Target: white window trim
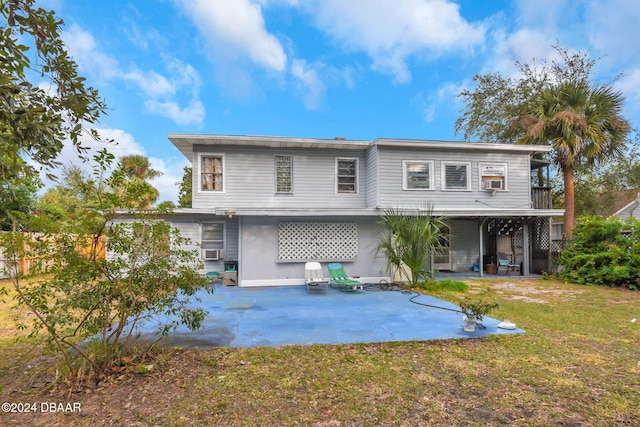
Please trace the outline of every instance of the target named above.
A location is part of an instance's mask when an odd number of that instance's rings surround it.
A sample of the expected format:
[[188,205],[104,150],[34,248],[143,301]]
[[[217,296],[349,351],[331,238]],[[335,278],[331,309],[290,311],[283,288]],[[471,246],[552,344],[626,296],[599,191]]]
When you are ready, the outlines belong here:
[[[221,153],[208,153],[204,152],[202,153],[198,153],[198,163],[197,186],[197,193],[215,193],[217,194],[226,192],[226,166],[225,155]],[[202,157],[220,157],[222,161],[222,190],[202,190]]]
[[[444,191],[450,191],[454,192],[456,191],[460,192],[467,191],[471,191],[471,177],[472,173],[471,166],[471,162],[441,161],[441,189]],[[467,166],[467,184],[466,188],[446,188],[446,166]]]
[[[273,157],[274,163],[273,161],[274,167],[274,193],[278,195],[292,195],[294,191],[294,156],[289,154],[275,154]],[[290,191],[286,192],[278,191],[277,161],[277,157],[289,157],[291,160],[290,183]]]
[[478,164],[478,173],[479,181],[478,185],[480,191],[487,191],[482,188],[482,179],[483,177],[482,172],[483,166],[503,166],[505,171],[504,182],[504,189],[500,190],[496,190],[494,191],[505,192],[509,190],[509,180],[508,163],[504,162],[482,162]]
[[[435,172],[435,166],[433,160],[402,160],[402,174],[403,178],[402,189],[406,191],[433,191],[435,188],[434,176]],[[408,180],[407,167],[408,164],[425,164],[429,165],[429,188],[409,188],[408,184]]]
[[[359,159],[351,157],[335,157],[335,194],[342,194],[351,195],[359,193]],[[339,161],[355,161],[355,179],[354,192],[342,192],[338,191],[338,165]]]

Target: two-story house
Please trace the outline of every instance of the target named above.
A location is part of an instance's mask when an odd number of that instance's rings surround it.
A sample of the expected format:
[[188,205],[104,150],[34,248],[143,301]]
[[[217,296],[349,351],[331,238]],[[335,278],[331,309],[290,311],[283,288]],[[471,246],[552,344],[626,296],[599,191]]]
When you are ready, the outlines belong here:
[[438,270],[467,271],[475,264],[481,268],[493,262],[498,252],[506,254],[527,273],[548,270],[551,217],[563,215],[563,211],[551,209],[550,187],[531,185],[535,170],[548,168],[548,164],[533,157],[550,151],[546,146],[384,139],[370,141],[253,136],[170,134],[169,139],[193,164],[192,209],[177,209],[170,221],[199,246],[206,271],[223,271],[225,262],[238,262],[238,285],[243,286],[295,285],[304,284],[304,262],[342,262],[349,274],[360,276],[363,282],[375,283],[390,279],[385,260],[375,257],[380,215],[387,209],[421,210],[430,205],[435,215],[447,217],[450,227],[449,250],[431,261]]

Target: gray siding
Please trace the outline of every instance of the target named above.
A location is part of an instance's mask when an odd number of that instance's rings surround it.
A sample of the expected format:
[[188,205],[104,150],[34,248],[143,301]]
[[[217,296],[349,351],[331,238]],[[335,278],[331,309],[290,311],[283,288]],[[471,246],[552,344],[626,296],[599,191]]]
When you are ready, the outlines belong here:
[[[169,219],[173,226],[180,230],[182,236],[190,239],[193,243],[187,248],[197,250],[203,263],[203,270],[207,272],[211,271],[220,272],[224,271],[224,261],[237,261],[239,257],[238,224],[237,217],[232,218],[210,215],[188,214],[177,214]],[[200,236],[201,224],[207,222],[222,222],[225,224],[224,253],[224,259],[216,261],[210,260],[202,260],[201,249],[201,234]]]
[[365,175],[366,183],[366,207],[371,208],[376,207],[378,200],[378,150],[374,147],[370,147],[366,153],[366,171]]
[[[242,243],[240,261],[241,282],[247,280],[275,280],[304,279],[304,262],[280,262],[278,258],[278,224],[281,220],[292,221],[291,217],[285,219],[274,217],[243,217],[241,224],[241,237]],[[342,217],[338,218],[316,217],[314,218],[296,218],[295,221],[335,221],[356,222],[358,226],[358,252],[354,262],[342,262],[347,273],[353,276],[383,277],[388,276],[385,270],[385,260],[373,257],[376,243],[376,218],[353,218]],[[322,263],[325,276],[329,276],[326,263]]]
[[475,220],[455,220],[451,222],[451,253],[452,271],[469,271],[474,263],[479,259],[479,223]]
[[[435,150],[428,151],[416,149],[390,149],[386,147],[379,147],[378,160],[378,190],[379,196],[378,205],[386,207],[418,207],[425,204],[432,204],[436,209],[459,208],[528,208],[530,204],[530,173],[529,156],[524,154],[492,152],[488,153],[461,151],[456,152]],[[425,191],[403,190],[403,177],[402,164],[403,160],[417,160],[434,161],[434,190]],[[471,191],[451,191],[443,190],[442,175],[442,162],[471,162]],[[508,191],[497,191],[493,197],[489,191],[480,190],[480,163],[508,163]]]
[[[300,149],[278,149],[259,147],[232,147],[228,146],[208,147],[196,146],[193,160],[193,207],[211,209],[219,207],[252,208],[365,208],[366,183],[365,174],[366,163],[363,150],[322,150]],[[198,153],[207,154],[224,154],[224,192],[201,191],[198,184],[200,166]],[[335,157],[357,158],[359,170],[358,177],[358,192],[354,194],[336,194]],[[293,194],[275,194],[274,155],[293,155]]]
[[640,219],[640,207],[637,201],[632,204],[621,210],[616,216],[622,220],[626,220],[631,218]]

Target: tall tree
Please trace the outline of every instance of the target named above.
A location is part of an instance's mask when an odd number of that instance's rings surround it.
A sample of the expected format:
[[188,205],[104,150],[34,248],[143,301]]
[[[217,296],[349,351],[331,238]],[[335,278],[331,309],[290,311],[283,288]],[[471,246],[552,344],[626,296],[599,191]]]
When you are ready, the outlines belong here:
[[520,74],[520,78],[504,77],[498,74],[478,75],[473,78],[477,86],[472,90],[464,90],[459,94],[465,105],[462,116],[456,121],[456,132],[462,132],[466,140],[475,137],[487,142],[526,143],[550,144],[553,148],[553,160],[562,172],[564,180],[565,231],[569,237],[574,224],[574,169],[581,165],[591,165],[608,156],[620,153],[624,146],[630,129],[628,122],[622,117],[623,95],[612,88],[612,83],[597,85],[592,84],[591,71],[596,62],[583,52],[572,53],[558,46],[554,46],[561,59],[539,65],[517,63]]
[[41,215],[46,215],[51,219],[55,220],[55,223],[60,226],[64,223],[69,222],[75,222],[85,209],[96,209],[99,203],[98,198],[98,190],[97,185],[85,171],[77,165],[63,166],[61,181],[53,187],[48,189],[40,199],[39,204],[39,208]]
[[554,160],[563,173],[565,214],[564,219],[565,234],[570,237],[575,221],[575,190],[574,171],[579,164],[593,164],[613,154],[621,154],[630,125],[621,116],[624,99],[620,93],[607,86],[590,86],[584,82],[567,82],[554,87],[547,88],[536,96],[521,119],[521,123],[526,132],[519,142],[528,143],[552,144],[554,152]]
[[136,177],[142,180],[146,180],[155,178],[161,176],[162,172],[156,170],[151,167],[148,157],[141,155],[128,155],[120,157],[119,161],[119,166],[129,179]]
[[[629,197],[635,197],[640,189],[640,146],[637,140],[639,136],[636,131],[634,138],[630,138],[625,151],[622,156],[617,157],[613,156],[605,159],[596,165],[579,165],[575,170],[574,176],[575,182],[575,217],[585,215],[591,216],[608,215],[615,211],[614,205],[621,192],[630,190]],[[554,198],[558,200],[557,206],[563,206],[564,190],[561,177],[553,179],[554,187]]]
[[179,207],[192,207],[192,167],[188,166],[184,166],[184,173],[182,179],[179,183],[179,196],[178,200],[179,204]]
[[0,231],[22,231],[28,222],[28,218],[37,204],[37,191],[41,188],[42,184],[37,174],[31,174],[22,173],[5,180],[0,180]]
[[147,181],[163,174],[159,171],[152,169],[148,158],[141,155],[128,155],[120,158],[118,168],[112,175],[109,183],[119,196],[123,207],[135,209],[150,209],[152,204],[158,199],[159,191]]
[[105,111],[106,105],[94,88],[87,86],[84,78],[78,75],[77,66],[60,37],[63,21],[57,18],[54,11],[45,10],[35,5],[35,0],[2,0],[0,4],[0,15],[4,21],[0,33],[0,154],[0,179],[6,180],[29,171],[30,163],[22,161],[25,155],[36,163],[46,166],[57,165],[55,159],[62,149],[64,140],[70,140],[75,148],[82,152],[80,136],[86,131],[98,139],[97,132],[84,128],[96,122]]

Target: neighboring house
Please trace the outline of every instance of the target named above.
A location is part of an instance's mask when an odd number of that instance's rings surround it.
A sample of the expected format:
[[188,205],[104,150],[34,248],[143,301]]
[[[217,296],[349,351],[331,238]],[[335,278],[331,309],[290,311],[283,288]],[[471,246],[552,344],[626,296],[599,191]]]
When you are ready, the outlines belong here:
[[632,189],[630,190],[626,190],[615,192],[613,203],[610,210],[614,212],[609,215],[625,220],[631,218],[640,219],[640,189]]
[[563,215],[563,211],[551,209],[550,187],[532,186],[532,170],[548,168],[548,164],[532,157],[551,150],[546,146],[384,139],[360,141],[337,138],[333,140],[281,137],[170,134],[169,139],[193,164],[192,208],[176,210],[170,221],[199,245],[206,271],[223,272],[226,263],[237,262],[239,286],[299,285],[304,283],[304,262],[342,262],[347,272],[371,283],[390,279],[385,260],[374,256],[379,230],[379,216],[388,208],[418,211],[430,205],[436,214],[447,218],[450,225],[450,244],[447,253],[433,259],[433,267],[440,270],[467,271],[475,264],[494,263],[497,252],[506,253],[513,262],[522,263],[524,273],[547,271],[550,264],[551,217]]

